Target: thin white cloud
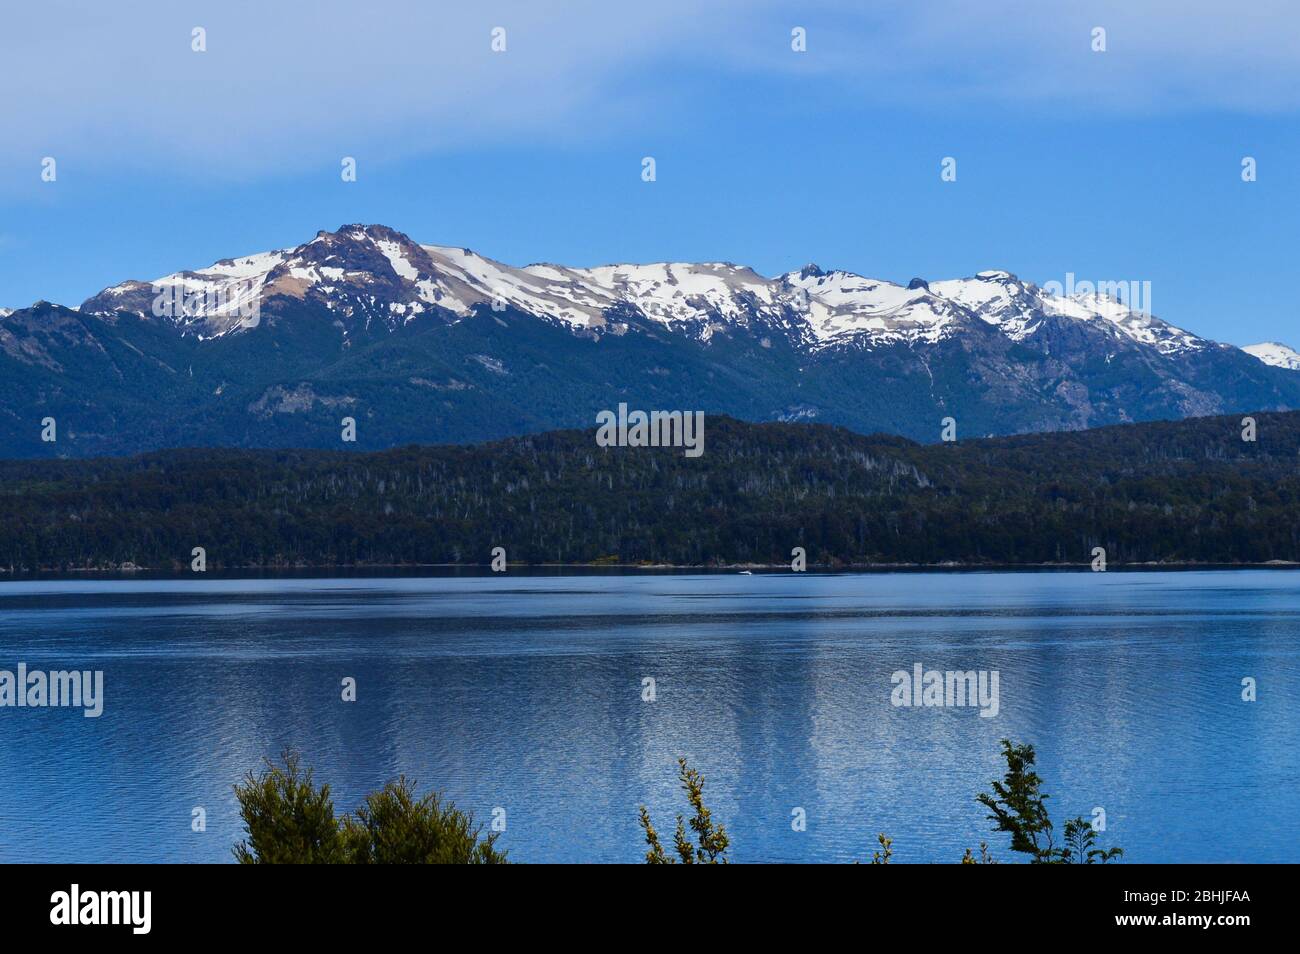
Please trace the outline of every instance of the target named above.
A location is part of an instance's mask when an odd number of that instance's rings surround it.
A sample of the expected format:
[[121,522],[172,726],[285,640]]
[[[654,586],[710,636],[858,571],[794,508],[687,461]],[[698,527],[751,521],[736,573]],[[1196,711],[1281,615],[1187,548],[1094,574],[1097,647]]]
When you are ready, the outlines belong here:
[[[180,161],[205,171],[265,172],[310,158],[359,153],[384,158],[526,135],[568,138],[577,116],[591,129],[634,121],[652,93],[623,83],[628,72],[685,47],[714,24],[745,15],[740,1],[714,4],[704,14],[686,0],[612,6],[601,2],[461,4],[381,0],[315,0],[299,3],[236,0],[183,4],[170,0],[144,0],[127,5],[68,1],[29,5],[6,14],[0,33],[3,93],[0,97],[0,155],[9,160],[44,155],[75,155],[98,163]],[[490,31],[505,27],[507,52],[492,53]],[[206,53],[191,50],[191,30],[206,30]]]
[[[125,5],[92,0],[47,1],[8,9],[0,26],[0,171],[31,167],[45,154],[98,169],[144,165],[176,175],[261,176],[358,153],[373,161],[504,141],[552,140],[578,142],[628,129],[654,130],[672,122],[708,131],[708,119],[689,92],[696,72],[709,87],[733,81],[742,97],[747,75],[789,72],[818,84],[824,98],[941,108],[976,103],[986,108],[1056,107],[1133,112],[1210,108],[1255,112],[1300,108],[1300,5],[1280,0],[1235,5],[1203,1],[1069,2],[1062,0],[877,0],[873,4],[658,1],[464,4],[388,0],[287,2],[141,0]],[[796,24],[809,28],[809,51],[796,55],[789,50],[789,29]],[[1107,28],[1107,53],[1092,53],[1088,33],[1095,25]],[[506,27],[508,52],[491,53],[489,30]],[[190,51],[191,28],[207,29],[207,53]]]
[[[1211,109],[1256,113],[1300,109],[1300,5],[1291,0],[1256,0],[1244,5],[1215,0],[954,0],[877,0],[854,13],[822,7],[824,35],[816,39],[826,56],[806,58],[798,65],[858,80],[865,95],[893,101],[1018,106],[1035,103],[1126,114]],[[1106,52],[1093,51],[1093,29],[1104,28]]]

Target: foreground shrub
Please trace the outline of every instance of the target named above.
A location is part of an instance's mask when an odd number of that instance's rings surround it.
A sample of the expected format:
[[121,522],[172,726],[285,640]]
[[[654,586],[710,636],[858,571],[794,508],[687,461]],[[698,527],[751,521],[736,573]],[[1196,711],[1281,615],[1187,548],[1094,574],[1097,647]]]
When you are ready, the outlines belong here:
[[1091,824],[1081,816],[1066,821],[1064,829],[1065,846],[1055,846],[1053,824],[1046,806],[1049,796],[1041,792],[1041,779],[1033,769],[1036,755],[1032,745],[1017,745],[1005,739],[1000,742],[1007,767],[1003,780],[991,782],[992,792],[979,794],[976,799],[991,811],[988,819],[995,822],[995,830],[1011,834],[1011,850],[1029,855],[1031,863],[1105,863],[1123,855],[1123,850],[1119,847],[1103,850],[1095,847],[1097,833]]
[[434,791],[419,799],[405,776],[368,795],[353,815],[336,818],[328,784],[316,788],[311,770],[303,768],[296,753],[284,753],[282,766],[269,762],[260,774],[251,773],[235,789],[247,837],[233,849],[238,862],[248,864],[505,864],[507,854],[495,848],[497,833],[484,836],[470,814],[461,811]]
[[[696,844],[692,844],[686,833],[686,822],[681,813],[677,815],[674,839],[674,849],[682,864],[727,864],[726,852],[730,841],[723,826],[714,826],[710,813],[703,801],[704,780],[698,771],[690,768],[684,758],[678,758],[679,779],[694,813],[688,823],[696,839]],[[646,808],[643,804],[640,809],[640,821],[649,849],[644,857],[647,864],[673,864],[677,861],[666,854]]]

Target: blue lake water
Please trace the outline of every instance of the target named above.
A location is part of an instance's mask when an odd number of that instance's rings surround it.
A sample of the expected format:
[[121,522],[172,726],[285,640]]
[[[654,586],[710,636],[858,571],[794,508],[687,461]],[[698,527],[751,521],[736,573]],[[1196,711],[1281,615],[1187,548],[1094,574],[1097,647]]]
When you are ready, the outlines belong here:
[[[1033,742],[1055,819],[1105,809],[1104,843],[1123,845],[1129,861],[1300,861],[1300,572],[1259,570],[1202,572],[502,576],[386,579],[122,580],[0,583],[0,668],[103,670],[105,711],[95,720],[74,709],[0,708],[0,861],[228,861],[241,830],[231,786],[264,757],[293,746],[334,790],[339,811],[403,772],[486,820],[504,808],[503,845],[517,861],[637,862],[644,852],[636,811],[645,802],[666,837],[683,807],[674,760],[685,755],[707,778],[706,801],[730,833],[736,861],[849,861],[868,857],[878,830],[893,836],[896,862],[954,862],[985,838],[1000,861],[1014,860],[973,797],[1001,773],[998,739]],[[924,669],[999,671],[999,712],[985,719],[975,707],[896,707],[891,673]],[[357,679],[357,702],[341,701],[343,678]],[[206,832],[190,831],[195,806],[206,809]],[[1245,677],[1257,679],[1258,701],[1242,701]],[[655,679],[655,701],[641,699],[646,677]],[[807,830],[793,830],[792,811],[802,808]]]

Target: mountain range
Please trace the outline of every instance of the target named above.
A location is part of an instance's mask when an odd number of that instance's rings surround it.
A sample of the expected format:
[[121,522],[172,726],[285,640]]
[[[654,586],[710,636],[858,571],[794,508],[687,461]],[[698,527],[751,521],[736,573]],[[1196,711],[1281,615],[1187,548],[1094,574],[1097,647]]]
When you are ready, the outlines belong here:
[[[667,263],[574,268],[551,264],[512,267],[463,248],[420,244],[385,225],[347,225],[293,248],[223,260],[205,268],[110,286],[74,308],[44,302],[0,314],[0,454],[11,457],[117,454],[179,446],[340,447],[341,419],[356,420],[356,447],[374,449],[409,443],[469,442],[593,423],[596,412],[625,403],[634,408],[700,410],[756,421],[813,421],[935,442],[945,417],[955,418],[958,437],[1080,429],[1115,423],[1300,407],[1300,354],[1276,342],[1240,348],[1208,340],[1097,292],[1054,295],[1005,271],[984,271],[970,278],[896,283],[810,265],[772,278],[732,263]],[[57,421],[56,441],[41,441],[44,419]]]

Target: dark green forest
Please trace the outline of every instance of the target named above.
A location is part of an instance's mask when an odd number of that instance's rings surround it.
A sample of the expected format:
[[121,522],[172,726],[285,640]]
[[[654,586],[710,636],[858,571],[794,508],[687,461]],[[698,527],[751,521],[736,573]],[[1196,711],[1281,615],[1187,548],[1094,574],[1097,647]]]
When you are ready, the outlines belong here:
[[181,449],[126,458],[0,462],[0,567],[13,571],[117,568],[125,564],[160,570],[188,570],[193,547],[205,548],[208,568],[488,564],[493,547],[504,547],[511,564],[588,563],[707,565],[790,563],[792,547],[805,547],[809,567],[884,564],[1088,564],[1094,547],[1104,547],[1109,567],[1151,562],[1232,564],[1300,560],[1300,412],[1257,414],[1258,440],[1243,441],[1240,415],[929,445],[813,424],[749,424],[722,417],[707,418],[704,455],[693,460],[670,448],[599,448],[591,431],[561,431],[473,446],[406,447],[382,452]]

